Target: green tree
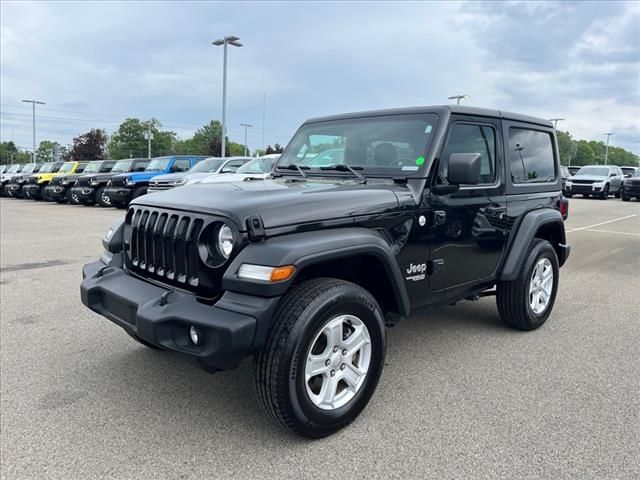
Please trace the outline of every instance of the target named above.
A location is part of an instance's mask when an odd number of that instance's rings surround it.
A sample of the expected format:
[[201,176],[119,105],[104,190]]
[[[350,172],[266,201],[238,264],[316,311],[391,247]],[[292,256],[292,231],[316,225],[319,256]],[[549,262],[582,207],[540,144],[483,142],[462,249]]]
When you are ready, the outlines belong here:
[[568,132],[564,132],[557,130],[557,139],[559,151],[560,161],[562,165],[569,165],[575,158],[577,146],[576,142],[572,138],[571,134]]
[[[119,127],[117,131],[110,138],[108,145],[109,157],[115,159],[135,157],[146,157],[148,153],[148,142],[147,138],[148,130],[148,122],[144,122],[136,118],[127,118]],[[175,151],[177,139],[175,132],[159,130],[162,125],[156,118],[150,119],[152,136],[151,147],[151,157],[173,154]]]
[[40,142],[38,147],[36,151],[36,162],[49,162],[54,160],[54,153],[56,149],[60,149],[62,147],[57,142],[46,140]]
[[572,165],[588,165],[594,163],[594,154],[593,150],[587,141],[579,140],[577,144],[576,154],[575,161],[572,160]]
[[72,148],[68,156],[70,160],[76,161],[85,160],[97,160],[105,158],[106,152],[107,136],[105,131],[101,129],[91,129],[90,131],[74,138]]
[[17,162],[18,153],[18,149],[13,141],[6,142],[0,142],[0,164],[8,164]]
[[[220,121],[213,120],[208,123],[196,131],[191,139],[181,140],[177,141],[176,146],[176,152],[180,154],[205,155],[218,157],[221,156],[221,138],[222,126]],[[244,145],[231,141],[226,136],[225,154],[228,156],[239,156],[244,155]]]

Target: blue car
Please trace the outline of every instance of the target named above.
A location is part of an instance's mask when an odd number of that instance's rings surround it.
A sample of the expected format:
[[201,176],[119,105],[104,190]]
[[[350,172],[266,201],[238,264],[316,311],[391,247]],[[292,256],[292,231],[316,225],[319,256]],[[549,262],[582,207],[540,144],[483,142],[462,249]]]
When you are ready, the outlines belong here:
[[152,159],[144,171],[140,172],[131,172],[115,175],[108,183],[104,193],[109,197],[111,205],[117,208],[126,208],[130,201],[147,193],[150,179],[160,174],[165,174],[182,172],[186,172],[198,162],[209,157],[203,156],[166,156]]

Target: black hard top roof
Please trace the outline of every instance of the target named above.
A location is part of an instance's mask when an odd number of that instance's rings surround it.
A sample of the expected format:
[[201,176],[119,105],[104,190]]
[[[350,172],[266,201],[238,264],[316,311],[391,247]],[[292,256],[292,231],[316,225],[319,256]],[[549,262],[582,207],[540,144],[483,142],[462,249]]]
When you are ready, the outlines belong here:
[[491,109],[454,105],[443,105],[439,106],[425,106],[387,109],[348,113],[314,118],[308,119],[305,123],[312,123],[352,118],[392,115],[434,113],[438,114],[449,113],[461,114],[473,116],[480,116],[505,119],[541,125],[547,127],[553,127],[552,123],[545,119],[514,113]]

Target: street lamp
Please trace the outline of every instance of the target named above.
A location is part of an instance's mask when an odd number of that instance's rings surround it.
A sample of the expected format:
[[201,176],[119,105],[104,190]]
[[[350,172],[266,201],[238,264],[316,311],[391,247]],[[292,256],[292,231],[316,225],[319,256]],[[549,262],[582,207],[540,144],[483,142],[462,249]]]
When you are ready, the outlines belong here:
[[562,118],[553,118],[549,119],[550,122],[554,122],[554,129],[558,129],[557,128],[558,121],[563,121],[566,119]]
[[230,45],[241,48],[242,44],[238,42],[239,37],[230,35],[232,36],[227,36],[221,39],[218,39],[212,42],[212,45],[217,46],[224,46],[223,63],[223,87],[222,110],[222,129],[221,152],[221,157],[225,157],[226,129],[226,94],[227,72],[227,45]]
[[35,117],[35,105],[37,104],[41,105],[45,105],[45,102],[38,101],[33,99],[31,100],[22,100],[22,102],[29,103],[31,103],[33,108],[32,112],[33,112],[33,161],[35,164],[36,158],[36,148]]
[[239,125],[243,127],[244,127],[244,142],[245,148],[244,153],[246,157],[247,155],[248,150],[247,137],[247,129],[253,127],[253,125],[243,123]]
[[456,104],[458,105],[460,104],[460,100],[464,99],[469,98],[469,95],[456,95],[448,97],[449,100],[456,100]]
[[609,164],[608,163],[608,156],[609,140],[610,136],[614,134],[612,133],[605,133],[601,135],[607,136],[606,148],[605,151],[605,165]]

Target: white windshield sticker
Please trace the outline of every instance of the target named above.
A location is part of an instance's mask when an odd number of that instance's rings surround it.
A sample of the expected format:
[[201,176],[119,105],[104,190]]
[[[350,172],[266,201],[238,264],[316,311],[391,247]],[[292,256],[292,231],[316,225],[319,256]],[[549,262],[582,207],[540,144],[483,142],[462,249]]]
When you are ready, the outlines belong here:
[[416,171],[420,168],[417,166],[403,166],[402,169],[402,171]]

